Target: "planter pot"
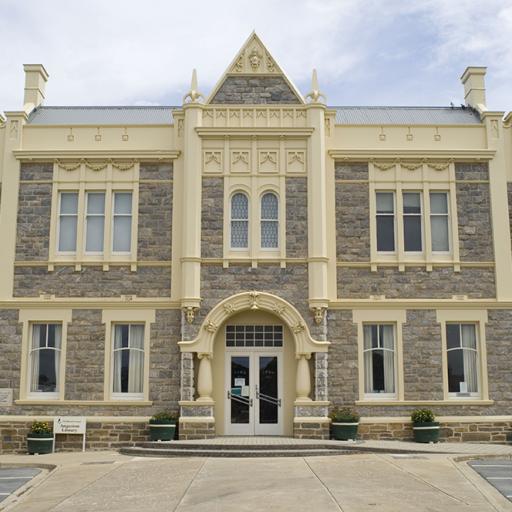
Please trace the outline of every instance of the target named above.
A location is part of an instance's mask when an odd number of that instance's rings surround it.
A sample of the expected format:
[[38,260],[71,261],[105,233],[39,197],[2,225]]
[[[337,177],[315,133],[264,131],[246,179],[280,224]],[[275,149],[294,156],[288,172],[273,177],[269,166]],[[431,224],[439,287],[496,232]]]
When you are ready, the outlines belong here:
[[176,427],[176,423],[168,424],[170,423],[164,424],[150,423],[149,427],[150,429],[150,441],[170,441],[174,439]]
[[439,438],[440,430],[439,422],[425,422],[421,423],[414,423],[413,428],[414,438],[415,442],[425,443],[438,442]]
[[358,426],[358,422],[331,422],[332,437],[336,440],[355,440],[357,436]]
[[39,433],[29,432],[27,435],[27,450],[29,454],[43,454],[52,453],[53,449],[53,445],[54,437],[53,433]]

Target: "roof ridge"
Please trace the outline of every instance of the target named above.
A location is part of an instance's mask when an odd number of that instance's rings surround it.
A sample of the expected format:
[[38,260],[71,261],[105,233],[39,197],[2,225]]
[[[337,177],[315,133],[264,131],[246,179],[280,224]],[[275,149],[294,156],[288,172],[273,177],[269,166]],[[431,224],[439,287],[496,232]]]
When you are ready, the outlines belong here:
[[104,105],[96,106],[84,105],[86,106],[74,105],[70,106],[64,105],[42,105],[38,107],[33,111],[44,109],[109,109],[175,109],[182,108],[178,106],[166,105],[150,105],[146,106],[136,105]]

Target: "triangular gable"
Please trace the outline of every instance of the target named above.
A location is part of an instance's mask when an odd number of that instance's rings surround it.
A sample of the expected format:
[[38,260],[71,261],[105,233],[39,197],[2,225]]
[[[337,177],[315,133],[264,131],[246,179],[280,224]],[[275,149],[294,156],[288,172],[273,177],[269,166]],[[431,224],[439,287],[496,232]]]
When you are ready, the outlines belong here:
[[206,103],[221,104],[305,104],[304,99],[296,87],[283,71],[255,32],[253,31],[226,70],[214,88]]

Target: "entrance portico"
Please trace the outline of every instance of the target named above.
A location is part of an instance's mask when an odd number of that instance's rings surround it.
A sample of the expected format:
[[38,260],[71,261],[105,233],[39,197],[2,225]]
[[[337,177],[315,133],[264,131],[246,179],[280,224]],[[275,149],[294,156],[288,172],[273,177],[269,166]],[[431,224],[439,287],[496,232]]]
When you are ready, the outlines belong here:
[[[318,423],[322,427],[310,429],[313,436],[319,436],[319,431],[328,429],[327,407],[325,383],[327,379],[316,379],[316,372],[325,366],[329,342],[313,340],[305,321],[293,305],[278,296],[262,292],[253,291],[238,294],[223,300],[213,308],[204,320],[198,335],[194,340],[179,342],[182,353],[182,370],[180,411],[180,439],[203,438],[219,435],[301,435],[303,423]],[[315,372],[314,399],[311,372]]]

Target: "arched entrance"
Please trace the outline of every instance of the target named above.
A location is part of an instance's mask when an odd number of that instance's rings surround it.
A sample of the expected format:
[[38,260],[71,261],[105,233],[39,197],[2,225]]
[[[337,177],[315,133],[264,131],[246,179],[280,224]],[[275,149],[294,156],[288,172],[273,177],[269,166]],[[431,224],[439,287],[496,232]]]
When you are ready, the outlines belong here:
[[[326,353],[330,342],[313,340],[300,313],[291,304],[277,296],[263,292],[252,291],[235,295],[222,301],[211,310],[204,320],[197,337],[190,341],[181,341],[179,345],[182,352],[182,389],[196,389],[195,395],[181,401],[180,438],[201,438],[218,435],[290,435],[295,431],[302,415],[325,423],[328,402],[316,402],[311,399],[311,375],[310,360],[313,353]],[[195,361],[197,368],[190,370]]]

